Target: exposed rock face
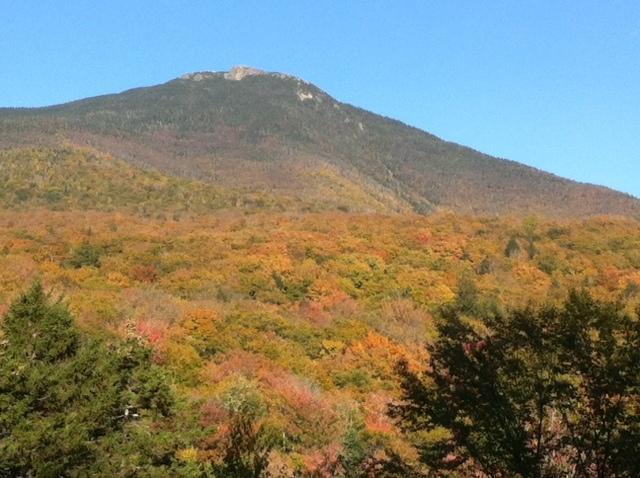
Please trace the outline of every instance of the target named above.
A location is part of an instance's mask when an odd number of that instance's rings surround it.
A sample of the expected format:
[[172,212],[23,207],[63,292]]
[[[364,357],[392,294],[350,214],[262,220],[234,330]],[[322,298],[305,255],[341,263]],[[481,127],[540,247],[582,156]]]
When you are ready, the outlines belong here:
[[303,101],[313,99],[314,97],[312,93],[299,90],[297,91],[297,95],[300,101]]
[[265,71],[250,67],[244,66],[237,66],[232,68],[229,72],[224,73],[224,78],[230,80],[238,81],[248,76],[264,75],[267,74]]
[[237,66],[226,72],[218,72],[208,71],[188,73],[182,76],[181,79],[185,80],[200,81],[208,79],[223,77],[228,80],[238,81],[248,76],[267,75],[267,72],[255,68],[244,66]]
[[187,73],[179,78],[185,80],[200,81],[213,78],[219,77],[222,73],[206,71],[204,72]]
[[246,66],[236,66],[227,72],[219,72],[209,71],[186,73],[179,78],[183,80],[200,81],[210,79],[223,77],[225,79],[233,81],[239,81],[250,76],[271,76],[283,79],[291,79],[296,81],[301,84],[309,84],[309,83],[297,77],[276,72],[269,72],[255,68]]

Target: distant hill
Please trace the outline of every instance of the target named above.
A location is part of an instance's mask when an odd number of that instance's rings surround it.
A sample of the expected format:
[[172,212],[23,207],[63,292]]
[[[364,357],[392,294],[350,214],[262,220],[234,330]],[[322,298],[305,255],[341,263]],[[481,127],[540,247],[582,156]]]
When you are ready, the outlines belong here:
[[495,158],[441,139],[404,124],[337,101],[317,87],[295,77],[237,66],[227,73],[204,72],[189,74],[161,85],[92,98],[56,106],[30,109],[0,109],[0,148],[81,146],[114,156],[138,167],[149,167],[176,176],[200,180],[218,187],[286,197],[305,202],[349,210],[387,212],[415,211],[422,213],[443,209],[468,214],[534,214],[551,217],[581,217],[606,214],[640,217],[640,201],[634,197],[602,187],[577,183],[510,161]]

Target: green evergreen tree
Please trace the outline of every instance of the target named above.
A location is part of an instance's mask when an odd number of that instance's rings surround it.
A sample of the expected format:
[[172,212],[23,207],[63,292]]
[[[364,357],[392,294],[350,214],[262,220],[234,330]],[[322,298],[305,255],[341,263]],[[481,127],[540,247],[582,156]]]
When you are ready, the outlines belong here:
[[74,268],[89,267],[94,267],[99,268],[101,265],[101,257],[104,252],[102,248],[91,244],[87,242],[84,242],[73,251],[71,256],[68,261],[69,266]]
[[516,238],[517,237],[512,236],[508,242],[504,252],[505,256],[510,258],[514,257],[518,254],[519,254],[521,249]]
[[479,306],[479,294],[478,289],[474,281],[469,274],[463,273],[459,278],[457,286],[456,305],[462,310],[466,312],[474,312]]
[[36,283],[13,303],[0,326],[1,339],[0,350],[0,477],[144,476],[161,476],[173,466],[176,438],[162,430],[172,413],[174,402],[164,374],[151,360],[150,350],[135,341],[111,344],[83,338],[79,333],[65,304],[45,293],[40,283]]

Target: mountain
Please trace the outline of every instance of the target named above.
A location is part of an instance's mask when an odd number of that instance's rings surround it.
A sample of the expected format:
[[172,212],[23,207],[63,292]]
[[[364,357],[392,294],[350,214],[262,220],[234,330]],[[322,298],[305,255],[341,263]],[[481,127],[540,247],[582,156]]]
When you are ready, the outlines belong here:
[[204,72],[188,74],[164,84],[42,108],[22,109],[0,109],[0,148],[47,147],[89,147],[98,153],[111,155],[137,167],[151,168],[171,175],[198,180],[222,188],[281,196],[325,209],[389,212],[451,210],[458,213],[487,215],[502,214],[526,215],[535,214],[550,217],[581,217],[606,214],[640,217],[640,201],[632,196],[598,186],[577,183],[512,161],[499,159],[441,139],[400,122],[340,102],[312,84],[292,76],[237,66],[228,72]]

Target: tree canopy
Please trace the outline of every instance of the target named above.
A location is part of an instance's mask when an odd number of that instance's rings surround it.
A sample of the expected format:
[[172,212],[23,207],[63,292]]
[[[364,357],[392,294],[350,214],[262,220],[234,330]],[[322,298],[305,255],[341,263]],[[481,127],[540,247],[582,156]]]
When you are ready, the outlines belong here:
[[173,414],[174,401],[167,379],[159,367],[151,362],[150,350],[134,340],[112,343],[86,339],[79,333],[64,302],[45,293],[40,283],[36,283],[14,302],[0,325],[2,340],[0,347],[0,476],[28,476],[49,477],[72,476],[130,476],[143,476],[169,470],[172,462],[173,446],[167,446],[168,436],[163,430],[163,422]]
[[572,292],[563,307],[528,308],[507,313],[469,315],[457,304],[444,310],[438,327],[439,337],[430,347],[429,372],[421,375],[400,364],[405,399],[391,409],[412,437],[420,452],[422,462],[443,475],[465,476],[478,471],[490,477],[634,477],[640,475],[640,385],[640,318],[627,315],[615,304],[595,300],[584,292]]

